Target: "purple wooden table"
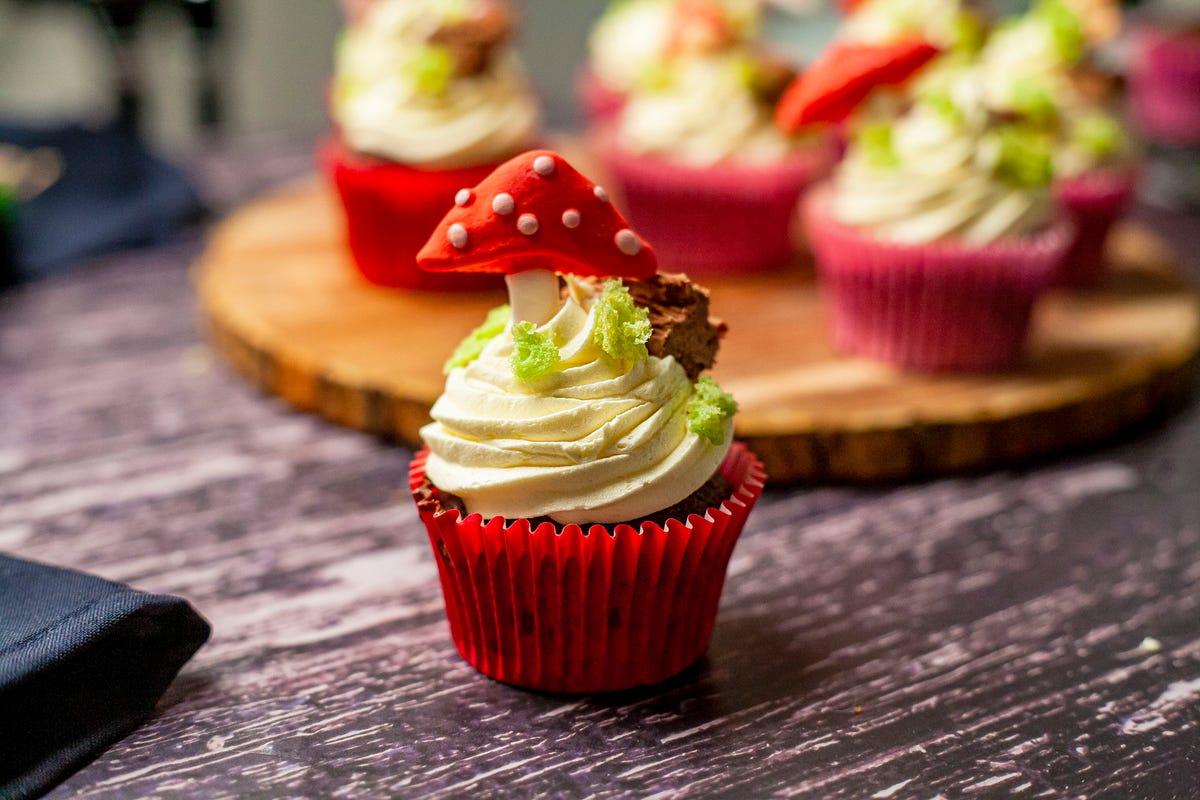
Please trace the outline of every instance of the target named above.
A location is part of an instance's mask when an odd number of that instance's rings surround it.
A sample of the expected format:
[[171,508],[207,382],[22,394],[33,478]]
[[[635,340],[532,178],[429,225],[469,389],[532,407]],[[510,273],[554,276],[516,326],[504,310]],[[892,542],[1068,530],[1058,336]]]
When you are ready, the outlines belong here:
[[[212,356],[199,337],[187,267],[203,246],[198,236],[177,246],[103,259],[73,274],[0,297],[0,549],[189,598],[214,625],[213,639],[182,672],[151,721],[50,793],[53,798],[513,797],[1192,798],[1200,793],[1200,412],[1196,404],[1127,440],[1022,469],[885,488],[807,487],[768,490],[735,551],[712,645],[705,660],[667,687],[614,697],[561,698],[519,691],[481,677],[456,656],[446,628],[434,562],[404,485],[410,452],[298,413],[246,386]],[[225,154],[208,164],[210,189],[225,208],[308,162],[304,152],[291,158]],[[1200,222],[1144,209],[1139,215],[1175,243],[1197,275]]]

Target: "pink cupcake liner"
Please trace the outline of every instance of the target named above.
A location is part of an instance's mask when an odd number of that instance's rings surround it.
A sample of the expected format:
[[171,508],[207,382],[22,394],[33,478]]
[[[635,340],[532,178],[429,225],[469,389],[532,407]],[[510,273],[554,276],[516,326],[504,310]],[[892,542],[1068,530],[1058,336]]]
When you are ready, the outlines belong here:
[[459,189],[473,186],[490,174],[495,164],[447,170],[425,170],[397,163],[371,159],[352,152],[335,137],[321,143],[318,155],[321,165],[338,192],[345,212],[347,242],[357,268],[365,279],[377,285],[429,291],[474,291],[503,288],[503,278],[493,274],[429,273],[416,265],[416,255],[447,211],[453,206],[455,195]]
[[576,73],[575,82],[575,94],[585,121],[592,125],[604,123],[618,116],[625,103],[625,95],[601,82],[593,70],[585,66]]
[[1148,138],[1167,143],[1186,145],[1200,143],[1200,30],[1181,30],[1145,25],[1134,34],[1133,55],[1130,71],[1130,97],[1135,119],[1139,127]]
[[[418,504],[437,562],[451,635],[461,656],[484,675],[524,688],[561,693],[586,693],[619,690],[657,683],[681,672],[701,656],[710,641],[730,554],[765,481],[761,462],[740,443],[735,443],[719,469],[734,488],[729,498],[702,516],[693,514],[685,521],[670,519],[663,527],[646,521],[636,530],[628,525],[557,526],[547,521],[533,528],[528,520],[483,519],[478,513],[462,518],[458,510],[427,511]],[[410,486],[415,492],[424,482],[427,449],[417,454],[410,469]]]
[[1072,243],[1060,266],[1054,282],[1058,287],[1085,287],[1095,285],[1103,276],[1106,265],[1105,254],[1109,235],[1114,224],[1124,213],[1135,194],[1136,186],[1136,170],[1127,169],[1097,169],[1055,182],[1054,190],[1058,203],[1071,215],[1075,230]]
[[621,150],[610,132],[598,135],[597,146],[622,198],[628,220],[655,249],[662,270],[687,272],[695,276],[717,276],[764,272],[787,265],[797,250],[793,228],[797,203],[804,189],[827,174],[835,158],[833,143],[825,138],[771,166],[728,164],[699,167],[671,162],[659,157],[636,155]]
[[820,286],[830,309],[834,344],[839,350],[880,360],[914,371],[992,371],[1012,366],[1020,357],[1027,336],[1033,302],[1049,287],[1071,242],[1073,228],[1068,219],[1061,219],[1045,232],[1026,239],[997,242],[980,248],[948,243],[909,245],[880,240],[833,220],[827,210],[829,191],[827,186],[809,195],[802,214],[815,251]]

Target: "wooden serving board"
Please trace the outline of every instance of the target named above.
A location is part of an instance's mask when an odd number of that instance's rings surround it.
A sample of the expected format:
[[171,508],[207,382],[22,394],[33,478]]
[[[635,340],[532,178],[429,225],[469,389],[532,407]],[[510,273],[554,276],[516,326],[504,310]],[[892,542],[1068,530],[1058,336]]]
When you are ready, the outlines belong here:
[[[1114,232],[1111,279],[1098,291],[1049,294],[1037,308],[1028,358],[1020,370],[984,376],[928,376],[903,373],[885,365],[833,353],[812,272],[801,266],[764,277],[703,280],[711,288],[713,312],[730,324],[714,375],[740,402],[736,433],[761,456],[773,481],[901,479],[1024,461],[1106,438],[1137,422],[1162,414],[1187,394],[1200,347],[1200,309],[1196,294],[1183,283],[1169,250],[1143,228],[1128,224]],[[359,279],[345,248],[337,199],[320,181],[310,180],[281,190],[238,211],[218,228],[197,270],[200,304],[213,342],[248,379],[297,406],[351,427],[414,444],[443,385],[442,363],[457,342],[483,320],[486,310],[505,301],[503,293],[441,295],[377,288]]]

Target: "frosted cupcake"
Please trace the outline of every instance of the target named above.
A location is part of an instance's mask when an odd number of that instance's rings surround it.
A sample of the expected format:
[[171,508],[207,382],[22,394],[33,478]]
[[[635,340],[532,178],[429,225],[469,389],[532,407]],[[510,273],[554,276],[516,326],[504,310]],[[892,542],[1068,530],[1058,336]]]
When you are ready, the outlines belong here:
[[756,0],[617,0],[610,4],[593,28],[588,41],[588,61],[577,77],[577,95],[586,119],[594,124],[610,118],[620,111],[628,94],[642,85],[655,83],[666,62],[681,55],[714,54],[733,48],[757,34],[760,18],[760,2]]
[[676,59],[662,74],[659,83],[632,92],[614,124],[594,133],[593,138],[633,223],[654,243],[663,267],[702,276],[759,272],[787,265],[796,249],[792,228],[798,199],[806,187],[826,174],[835,157],[831,140],[823,134],[786,135],[773,126],[774,104],[793,74],[785,64],[744,49],[718,57]]
[[413,462],[410,484],[438,563],[452,636],[462,657],[486,675],[519,686],[557,692],[588,692],[623,689],[667,679],[700,658],[710,638],[729,555],[762,485],[761,465],[731,437],[736,404],[703,372],[713,363],[721,330],[707,318],[707,294],[681,276],[656,275],[654,253],[611,206],[605,194],[554,153],[535,150],[502,165],[442,221],[419,258],[423,267],[439,270],[484,270],[506,273],[510,304],[497,310],[456,350],[449,363],[446,387],[421,434],[426,446]]
[[858,46],[824,57],[793,91],[781,124],[821,117],[833,120],[851,115],[848,151],[829,184],[808,198],[804,217],[815,252],[822,288],[829,303],[836,347],[919,371],[1002,369],[1018,361],[1026,338],[1033,302],[1050,284],[1069,243],[1070,224],[1056,219],[1050,191],[1053,166],[1050,137],[1018,118],[998,120],[985,107],[978,70],[967,62],[945,61],[913,78],[937,51],[927,43],[911,40],[884,46]]
[[1039,0],[1027,14],[1004,22],[989,38],[979,57],[986,103],[993,112],[1019,115],[1052,134],[1055,178],[1054,193],[1060,204],[1071,214],[1076,226],[1075,240],[1055,282],[1063,286],[1087,286],[1102,278],[1107,237],[1135,194],[1137,171],[1137,150],[1114,111],[1114,94],[1103,75],[1089,64],[1090,48],[1116,35],[1120,25],[1119,13],[1112,3],[1077,0]]
[[509,9],[497,0],[376,0],[344,34],[339,46],[330,106],[337,133],[322,147],[322,160],[339,193],[345,209],[349,247],[360,272],[373,283],[416,289],[470,289],[497,283],[474,276],[435,276],[416,269],[415,255],[459,189],[477,183],[499,163],[530,146],[538,134],[539,111],[534,95],[509,41],[512,25]]

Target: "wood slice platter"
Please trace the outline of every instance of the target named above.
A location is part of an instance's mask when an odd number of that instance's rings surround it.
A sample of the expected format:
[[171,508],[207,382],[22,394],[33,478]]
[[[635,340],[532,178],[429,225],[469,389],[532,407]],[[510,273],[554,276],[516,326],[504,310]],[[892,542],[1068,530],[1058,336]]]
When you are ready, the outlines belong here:
[[[1050,293],[1036,310],[1028,358],[1019,370],[983,376],[907,374],[881,364],[834,353],[811,270],[801,265],[764,277],[702,280],[712,291],[712,309],[730,325],[714,375],[740,402],[736,433],[762,458],[773,481],[826,480],[895,480],[1022,462],[1107,438],[1136,423],[1155,419],[1187,396],[1200,348],[1200,306],[1165,245],[1143,228],[1128,223],[1115,232],[1111,250],[1112,274],[1103,287],[1091,291]],[[414,445],[444,382],[441,364],[460,339],[483,320],[486,310],[505,301],[503,293],[433,294],[378,288],[358,278],[343,241],[341,211],[332,192],[315,179],[288,187],[243,208],[218,227],[196,273],[201,308],[213,344],[244,375],[270,393],[341,424]]]

